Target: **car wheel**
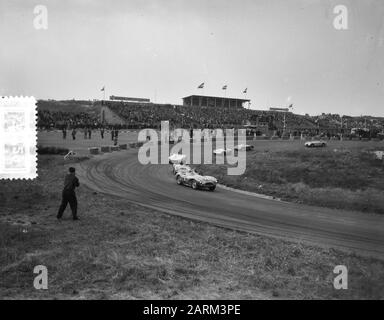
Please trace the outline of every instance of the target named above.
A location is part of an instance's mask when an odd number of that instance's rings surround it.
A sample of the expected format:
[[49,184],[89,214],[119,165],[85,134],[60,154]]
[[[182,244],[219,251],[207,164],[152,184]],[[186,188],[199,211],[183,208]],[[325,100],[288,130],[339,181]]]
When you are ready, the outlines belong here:
[[191,185],[192,187],[192,189],[197,190],[198,188],[197,182],[194,180],[193,180]]
[[181,185],[182,183],[182,178],[179,176],[177,176],[176,181],[178,185]]
[[214,187],[210,187],[209,190],[213,192],[215,190],[216,186],[212,186]]

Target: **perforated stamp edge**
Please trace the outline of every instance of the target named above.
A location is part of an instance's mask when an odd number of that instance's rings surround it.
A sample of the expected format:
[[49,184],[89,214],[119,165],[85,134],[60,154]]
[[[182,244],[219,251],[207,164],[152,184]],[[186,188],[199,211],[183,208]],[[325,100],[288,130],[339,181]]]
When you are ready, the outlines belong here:
[[9,179],[13,180],[30,179],[35,179],[37,176],[37,114],[36,99],[33,97],[25,97],[21,96],[11,97],[11,96],[0,97],[0,180]]

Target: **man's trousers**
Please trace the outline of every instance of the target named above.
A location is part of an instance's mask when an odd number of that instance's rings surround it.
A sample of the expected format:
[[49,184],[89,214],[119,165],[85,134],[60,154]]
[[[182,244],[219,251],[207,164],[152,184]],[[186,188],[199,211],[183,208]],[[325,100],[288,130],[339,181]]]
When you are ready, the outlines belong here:
[[76,219],[77,217],[77,200],[75,192],[71,191],[63,191],[62,196],[62,201],[58,212],[57,217],[59,220],[61,218],[68,204],[69,203],[72,213],[73,219]]

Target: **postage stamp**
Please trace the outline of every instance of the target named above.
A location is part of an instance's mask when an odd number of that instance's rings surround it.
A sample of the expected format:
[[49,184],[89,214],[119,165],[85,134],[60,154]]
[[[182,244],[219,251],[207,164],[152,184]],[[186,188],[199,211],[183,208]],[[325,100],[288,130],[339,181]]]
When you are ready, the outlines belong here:
[[32,97],[0,97],[0,179],[33,179],[37,177],[37,173],[36,122],[36,100]]

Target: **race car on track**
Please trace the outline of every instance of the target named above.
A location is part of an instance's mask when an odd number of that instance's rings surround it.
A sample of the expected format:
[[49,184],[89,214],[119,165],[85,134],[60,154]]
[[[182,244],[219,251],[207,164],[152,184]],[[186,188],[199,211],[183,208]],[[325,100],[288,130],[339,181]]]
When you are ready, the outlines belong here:
[[222,155],[230,154],[232,151],[233,150],[229,148],[225,149],[219,148],[220,149],[215,149],[213,152],[213,153],[215,156]]
[[173,164],[173,174],[175,175],[179,172],[184,172],[192,170],[190,166],[182,164]]
[[176,180],[178,185],[182,185],[189,186],[196,190],[199,189],[207,189],[211,191],[214,191],[216,187],[217,181],[217,179],[211,176],[203,176],[199,174],[193,170],[188,170],[190,171],[181,171],[177,173],[176,174]]
[[169,159],[169,163],[172,164],[182,164],[184,163],[186,159],[186,155],[174,154],[173,154],[167,159]]
[[319,140],[317,141],[308,141],[305,143],[305,147],[311,148],[314,147],[325,147],[327,145],[325,141]]
[[235,146],[234,150],[237,151],[241,151],[239,150],[244,151],[244,150],[247,151],[251,151],[255,148],[254,147],[253,145],[241,144],[236,146]]

